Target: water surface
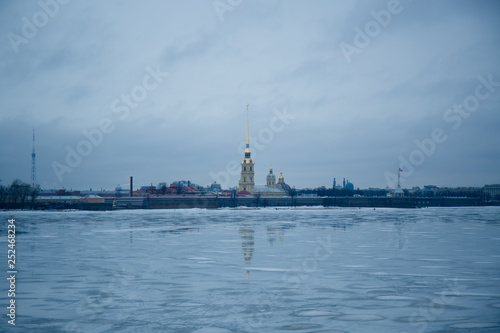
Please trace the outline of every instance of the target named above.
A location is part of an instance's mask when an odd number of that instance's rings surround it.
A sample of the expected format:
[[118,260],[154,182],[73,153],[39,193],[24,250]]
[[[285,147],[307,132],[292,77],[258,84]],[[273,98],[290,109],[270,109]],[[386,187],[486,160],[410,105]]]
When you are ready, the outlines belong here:
[[[53,332],[380,332],[466,332],[471,331],[500,332],[500,207],[473,208],[385,209],[298,209],[144,210],[101,212],[0,212],[1,223],[0,246],[7,255],[6,219],[16,218],[17,290],[16,329],[20,331]],[[8,282],[4,282],[0,300],[7,307]],[[5,315],[0,322],[0,330],[12,330]],[[6,276],[7,260],[5,255],[1,268]]]

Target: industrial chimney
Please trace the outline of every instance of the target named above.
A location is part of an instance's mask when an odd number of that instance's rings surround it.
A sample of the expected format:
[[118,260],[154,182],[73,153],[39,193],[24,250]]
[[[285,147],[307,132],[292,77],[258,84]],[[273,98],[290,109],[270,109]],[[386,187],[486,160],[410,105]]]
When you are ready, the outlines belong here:
[[134,177],[130,176],[130,197],[133,197],[133,178]]

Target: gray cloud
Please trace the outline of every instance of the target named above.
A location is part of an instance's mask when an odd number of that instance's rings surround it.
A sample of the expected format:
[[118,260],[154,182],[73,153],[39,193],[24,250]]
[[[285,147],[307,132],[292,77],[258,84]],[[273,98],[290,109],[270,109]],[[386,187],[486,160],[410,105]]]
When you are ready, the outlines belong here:
[[[387,187],[384,172],[397,170],[400,156],[407,158],[417,146],[414,141],[428,139],[435,128],[442,128],[447,136],[405,182],[404,186],[421,186],[427,184],[466,186],[500,182],[499,87],[456,129],[442,119],[445,111],[472,94],[479,83],[477,77],[492,75],[494,81],[500,82],[498,63],[500,56],[500,7],[496,1],[401,1],[402,11],[347,63],[340,47],[342,42],[354,44],[355,27],[362,29],[374,18],[370,12],[386,9],[389,1],[313,1],[244,1],[220,20],[210,1],[149,1],[138,3],[85,1],[60,5],[57,13],[15,54],[7,35],[12,32],[22,36],[23,16],[32,21],[33,14],[42,9],[37,1],[1,3],[0,15],[0,96],[4,103],[0,112],[0,178],[4,184],[18,178],[29,182],[32,127],[37,129],[37,179],[43,187],[89,188],[109,188],[126,183],[131,174],[139,185],[185,179],[204,185],[212,182],[209,172],[225,171],[228,162],[243,158],[238,148],[245,135],[245,105],[250,102],[250,131],[255,138],[268,126],[275,110],[286,110],[296,116],[260,150],[254,146],[257,182],[264,183],[268,168],[283,169],[287,182],[298,187],[330,186],[333,179],[346,177],[360,187]],[[55,161],[65,163],[67,145],[74,149],[85,137],[82,131],[96,129],[103,118],[110,118],[114,127],[81,163],[59,181],[50,165]],[[112,109],[112,103],[142,84],[149,66],[171,73],[122,119]],[[237,185],[238,176],[233,176],[230,185]]]

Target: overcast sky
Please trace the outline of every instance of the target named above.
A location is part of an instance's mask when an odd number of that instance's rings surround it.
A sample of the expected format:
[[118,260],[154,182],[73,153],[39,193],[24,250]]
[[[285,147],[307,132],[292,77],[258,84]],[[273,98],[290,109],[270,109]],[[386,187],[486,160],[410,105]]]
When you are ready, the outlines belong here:
[[340,183],[345,176],[359,188],[391,186],[400,166],[403,188],[433,184],[440,186],[479,186],[500,182],[500,3],[496,1],[272,1],[245,0],[195,1],[0,1],[0,145],[0,178],[5,186],[17,178],[30,183],[33,127],[36,131],[37,181],[43,188],[110,189],[126,184],[132,175],[137,186],[185,179],[204,186],[216,181],[229,186],[237,186],[245,136],[246,104],[250,104],[250,132],[256,184],[264,184],[269,168],[283,172],[287,183],[298,188],[331,186],[334,176]]

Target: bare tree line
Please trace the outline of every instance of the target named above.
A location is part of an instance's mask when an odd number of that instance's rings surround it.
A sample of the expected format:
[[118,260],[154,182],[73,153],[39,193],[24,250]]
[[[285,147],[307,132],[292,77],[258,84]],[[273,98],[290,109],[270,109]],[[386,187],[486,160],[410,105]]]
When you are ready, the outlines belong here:
[[40,193],[40,185],[33,187],[29,184],[22,181],[16,178],[10,185],[5,186],[0,184],[0,207],[5,208],[21,208],[29,206],[33,206],[37,195]]

